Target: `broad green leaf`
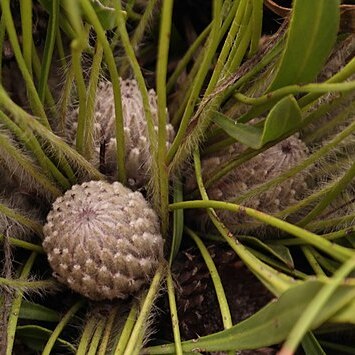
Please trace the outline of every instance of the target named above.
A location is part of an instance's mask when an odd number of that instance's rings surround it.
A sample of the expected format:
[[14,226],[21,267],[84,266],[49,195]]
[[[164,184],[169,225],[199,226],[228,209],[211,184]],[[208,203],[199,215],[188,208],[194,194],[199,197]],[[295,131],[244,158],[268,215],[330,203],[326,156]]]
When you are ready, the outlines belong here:
[[266,144],[275,140],[281,137],[288,132],[299,125],[302,120],[301,111],[295,99],[291,94],[278,102],[270,111],[265,121],[263,128],[257,127],[235,122],[226,116],[218,112],[214,112],[213,121],[225,131],[230,136],[243,144],[254,149],[258,149]]
[[19,318],[24,319],[51,322],[57,322],[60,320],[60,316],[58,312],[44,306],[24,300],[21,305],[19,316]]
[[334,45],[339,27],[340,17],[340,0],[319,0],[315,1],[303,0],[294,0],[291,19],[287,37],[286,46],[275,78],[268,91],[271,91],[287,85],[307,83],[313,80],[322,68]]
[[[37,351],[42,351],[48,339],[52,333],[52,331],[46,328],[40,326],[34,325],[27,325],[25,326],[18,326],[16,332],[16,336],[27,346],[31,349]],[[76,350],[74,346],[70,343],[62,339],[58,338],[56,342],[55,348],[68,351],[69,350],[71,354]]]
[[278,244],[267,244],[262,241],[259,239],[254,237],[244,236],[239,236],[238,239],[242,240],[240,241],[245,241],[250,245],[254,246],[267,252],[274,256],[291,269],[293,269],[294,265],[292,257],[290,252],[288,248],[282,245]]
[[267,143],[277,139],[297,126],[302,120],[302,116],[301,111],[294,97],[291,95],[282,99],[272,108],[267,117],[265,123],[261,140],[260,147]]
[[[276,301],[270,303],[254,315],[229,329],[193,340],[182,343],[184,352],[193,350],[216,351],[240,350],[245,349],[254,349],[280,343],[286,338],[301,314],[305,311],[307,307],[317,293],[324,287],[325,283],[321,281],[316,281],[310,280],[289,289]],[[354,299],[355,295],[355,287],[349,285],[343,284],[331,296],[313,324],[312,329],[317,328],[332,317],[342,308]],[[174,344],[168,344],[161,346],[157,346],[145,349],[144,353],[149,354],[170,354],[174,353]],[[351,321],[355,321],[355,313],[352,313]]]

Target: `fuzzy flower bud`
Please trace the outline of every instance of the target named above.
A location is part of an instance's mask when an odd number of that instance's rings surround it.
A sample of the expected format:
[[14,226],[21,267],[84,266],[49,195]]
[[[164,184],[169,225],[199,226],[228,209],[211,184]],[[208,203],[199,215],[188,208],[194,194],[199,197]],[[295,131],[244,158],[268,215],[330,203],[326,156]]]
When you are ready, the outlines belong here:
[[[141,187],[149,180],[149,172],[151,165],[151,156],[149,150],[149,142],[147,124],[143,106],[143,99],[136,80],[121,80],[120,81],[125,140],[125,166],[130,187],[135,188]],[[99,83],[96,95],[95,108],[94,151],[93,163],[97,168],[101,168],[102,172],[113,180],[117,180],[117,168],[116,153],[117,147],[115,125],[115,109],[112,83],[103,81]],[[75,137],[77,128],[78,108],[70,113],[68,121],[67,139],[75,145]],[[150,108],[155,126],[157,131],[158,113],[156,92],[152,89],[148,91]],[[172,142],[174,135],[174,130],[172,124],[166,123],[167,141],[167,146]]]
[[47,222],[43,230],[45,238],[43,246],[48,255],[48,260],[57,278],[75,291],[95,300],[125,298],[133,294],[149,281],[163,257],[163,241],[160,231],[158,218],[141,193],[132,191],[116,181],[112,184],[102,181],[91,181],[73,187],[54,202],[53,207],[47,218]]
[[[305,144],[295,136],[292,136],[277,144],[234,169],[228,174],[210,187],[207,191],[210,199],[223,200],[221,201],[232,202],[240,196],[261,184],[279,176],[283,173],[300,163],[308,157],[308,150]],[[306,174],[302,172],[293,177],[291,177],[275,187],[251,197],[241,204],[270,214],[277,213],[284,208],[297,202],[297,197],[302,195],[307,188],[306,179]],[[202,173],[204,181],[210,178],[212,173],[215,171],[232,157],[242,152],[244,148],[241,144],[235,143],[228,150],[202,160]],[[239,215],[226,211],[219,211],[217,212],[223,223],[233,232],[238,232],[249,230],[246,224],[253,222],[250,218],[243,214]],[[196,186],[193,179],[186,183],[189,189]],[[201,216],[201,223],[206,224],[206,213]]]

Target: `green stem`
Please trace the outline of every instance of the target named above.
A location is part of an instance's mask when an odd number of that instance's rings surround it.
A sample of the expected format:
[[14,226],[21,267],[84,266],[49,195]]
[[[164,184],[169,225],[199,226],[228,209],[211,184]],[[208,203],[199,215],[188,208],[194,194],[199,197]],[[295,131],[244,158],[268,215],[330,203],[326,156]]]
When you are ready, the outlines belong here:
[[17,36],[15,27],[11,13],[10,6],[10,0],[2,0],[0,3],[1,5],[3,17],[10,42],[20,70],[25,81],[26,85],[30,98],[30,103],[32,107],[34,114],[38,116],[42,124],[48,128],[50,128],[50,126],[43,106],[37,92],[31,75],[28,69],[25,61],[22,55],[19,43]]
[[91,159],[94,151],[94,135],[95,113],[96,93],[100,72],[103,55],[103,50],[102,45],[98,42],[96,45],[96,50],[94,55],[92,64],[91,68],[86,106],[86,113],[84,142],[83,147],[85,147],[83,154],[89,161]]
[[85,146],[84,141],[87,115],[86,114],[86,104],[87,100],[85,80],[84,81],[83,71],[81,63],[82,52],[87,42],[80,43],[78,39],[74,39],[71,44],[72,56],[72,63],[77,90],[78,94],[79,104],[79,108],[77,124],[76,141],[76,149],[81,155],[85,156],[84,151]]
[[[115,106],[116,128],[117,152],[117,158],[118,180],[125,185],[127,179],[125,167],[125,144],[124,123],[122,109],[121,93],[119,77],[115,61],[114,55],[111,49],[104,30],[90,2],[84,0],[80,0],[81,7],[89,20],[93,25],[99,40],[103,48],[105,58],[108,68],[113,88],[114,100]],[[121,11],[118,11],[118,27],[119,29],[125,26],[124,16]],[[115,1],[116,6],[120,7]],[[121,34],[121,40],[122,38],[122,32]]]
[[130,337],[125,350],[124,355],[128,355],[132,354],[135,348],[140,345],[138,342],[139,339],[141,339],[141,333],[145,331],[144,327],[146,326],[146,323],[155,299],[159,291],[160,287],[160,283],[163,276],[163,270],[166,266],[161,265],[156,272],[154,277],[151,282],[148,292],[145,297],[139,314],[134,326]]
[[346,248],[330,242],[315,234],[285,221],[283,221],[277,218],[253,209],[230,203],[211,200],[206,201],[187,201],[170,204],[169,207],[172,210],[184,208],[217,208],[238,213],[243,213],[257,220],[277,228],[306,241],[310,244],[330,255],[334,258],[340,261],[344,261],[350,258],[354,255],[353,251]]
[[114,326],[115,319],[118,312],[118,307],[113,307],[115,308],[112,308],[108,316],[105,328],[103,334],[99,349],[98,350],[97,354],[100,355],[105,355],[108,351],[109,342],[111,333]]
[[167,69],[169,50],[171,28],[173,4],[173,0],[165,0],[162,5],[162,9],[160,30],[158,50],[158,56],[156,72],[157,101],[158,107],[158,147],[156,159],[158,167],[158,172],[160,189],[159,190],[160,195],[159,206],[162,228],[163,237],[167,235],[169,219],[168,209],[169,197],[169,183],[168,170],[166,164],[166,150],[167,134],[166,130],[167,116],[166,83]]
[[[6,348],[5,355],[13,355],[13,349],[15,338],[17,324],[21,306],[24,294],[22,291],[18,291],[15,296],[13,300],[8,321],[7,328],[7,335]],[[19,280],[26,280],[28,277],[37,256],[37,252],[32,252],[30,256],[27,260],[24,266],[20,275]]]
[[52,57],[56,39],[56,34],[59,27],[59,8],[60,0],[52,0],[51,5],[51,9],[49,21],[47,34],[45,44],[43,59],[41,69],[41,73],[38,88],[38,93],[40,98],[43,104],[45,101],[45,96],[50,67],[52,61]]
[[308,262],[312,268],[316,275],[326,276],[325,272],[323,270],[317,261],[316,257],[314,255],[313,250],[314,249],[308,246],[302,246],[301,249]]
[[175,138],[169,150],[167,157],[167,163],[170,164],[178,150],[185,136],[186,131],[194,110],[197,99],[200,94],[201,90],[207,74],[210,69],[210,67],[212,60],[215,55],[220,39],[219,33],[220,31],[221,11],[219,2],[214,0],[214,9],[212,27],[208,41],[206,52],[204,53],[204,57],[198,72],[192,86],[192,90],[189,98]]
[[233,326],[232,319],[228,303],[221,280],[217,269],[210,254],[209,254],[208,250],[203,243],[196,233],[189,229],[190,228],[185,227],[186,233],[193,239],[197,246],[200,251],[203,258],[209,271],[209,274],[213,282],[219,305],[223,323],[224,329],[228,329]]
[[77,355],[87,355],[87,351],[90,343],[95,331],[97,324],[97,318],[94,314],[94,316],[90,317],[86,323],[83,330],[76,354]]
[[84,300],[80,300],[71,307],[66,313],[57,325],[55,329],[54,329],[43,350],[42,355],[50,355],[57,339],[59,338],[59,336],[64,329],[65,327],[77,312],[84,304],[85,302]]
[[351,82],[333,83],[319,83],[315,84],[295,85],[286,86],[264,95],[256,98],[247,96],[240,93],[234,94],[234,98],[239,101],[245,104],[252,105],[260,105],[265,104],[273,100],[278,100],[290,94],[295,94],[307,92],[308,93],[318,93],[341,92],[348,92],[355,89],[355,81],[349,81]]
[[183,351],[182,349],[180,333],[178,316],[175,296],[174,287],[173,281],[171,273],[170,268],[168,269],[167,278],[167,289],[169,301],[169,307],[171,318],[173,332],[175,348],[175,354],[178,355],[183,355]]
[[118,342],[115,348],[114,355],[122,355],[125,353],[125,349],[130,338],[130,336],[135,325],[138,313],[138,307],[137,303],[134,303],[131,307],[130,311],[127,318],[121,334]]
[[22,37],[23,57],[30,75],[32,75],[32,51],[33,39],[32,34],[33,30],[32,25],[32,0],[21,0],[20,3],[21,22],[22,32]]
[[48,289],[52,290],[58,288],[58,284],[56,281],[52,280],[35,281],[17,280],[4,278],[0,277],[0,283],[1,287],[9,287],[15,289],[22,290],[26,292],[31,291],[36,291],[39,289]]
[[[43,249],[40,245],[33,244],[16,238],[10,237],[7,238],[7,239],[10,245],[12,246],[21,248],[27,250],[34,251],[40,254],[45,254],[44,250]],[[4,235],[2,234],[0,234],[0,243],[4,241]]]
[[42,231],[43,227],[42,224],[39,223],[33,220],[8,207],[3,204],[0,203],[0,214],[4,215],[10,219],[26,227],[40,236],[42,235]]
[[90,346],[88,350],[86,355],[96,355],[99,345],[101,338],[102,333],[104,332],[105,324],[105,319],[103,318],[98,320],[95,331],[90,342]]

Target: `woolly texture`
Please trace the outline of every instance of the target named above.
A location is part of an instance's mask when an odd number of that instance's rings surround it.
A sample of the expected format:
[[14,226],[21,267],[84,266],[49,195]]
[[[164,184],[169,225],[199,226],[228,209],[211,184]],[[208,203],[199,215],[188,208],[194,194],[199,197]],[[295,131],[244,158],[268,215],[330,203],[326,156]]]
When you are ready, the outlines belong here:
[[43,246],[48,255],[48,260],[58,279],[74,290],[94,300],[125,298],[137,291],[150,280],[163,256],[163,240],[160,233],[158,217],[148,204],[141,193],[132,191],[116,181],[112,184],[101,181],[92,181],[74,186],[55,202],[43,230],[45,237]]
[[[149,171],[151,164],[151,157],[149,151],[149,142],[147,128],[147,124],[144,111],[142,96],[139,90],[136,80],[124,80],[120,79],[125,138],[125,165],[128,178],[128,184],[133,188],[141,187],[146,183],[149,178]],[[96,95],[95,110],[95,128],[94,137],[95,151],[93,159],[93,164],[109,177],[116,181],[117,175],[116,147],[117,147],[115,127],[115,111],[113,89],[111,82],[103,82],[99,83]],[[70,142],[75,143],[75,137],[77,128],[78,108],[70,113],[68,120],[68,129],[67,136]],[[154,123],[158,123],[157,100],[155,91],[151,89],[149,92],[149,101]],[[167,123],[166,127],[167,135],[167,146],[174,139],[174,130],[172,125]]]
[[[300,163],[308,157],[308,150],[305,144],[295,136],[292,136],[256,156],[240,166],[233,169],[230,173],[207,189],[209,198],[223,201],[232,202],[241,195],[247,192],[261,184],[279,176],[284,172],[290,169]],[[297,202],[297,197],[303,194],[307,187],[306,180],[306,173],[302,172],[293,177],[288,179],[275,187],[248,199],[241,204],[270,214],[277,213],[284,208]],[[226,162],[243,151],[243,146],[238,143],[234,143],[228,150],[202,160],[202,172],[203,180],[206,181],[212,176],[210,175]],[[243,214],[238,215],[227,211],[217,211],[218,215],[232,232],[242,231],[249,228],[245,225],[241,227],[241,224],[253,222],[250,218]],[[201,223],[206,224],[206,214],[201,217]],[[189,182],[188,187],[195,187],[194,183]]]

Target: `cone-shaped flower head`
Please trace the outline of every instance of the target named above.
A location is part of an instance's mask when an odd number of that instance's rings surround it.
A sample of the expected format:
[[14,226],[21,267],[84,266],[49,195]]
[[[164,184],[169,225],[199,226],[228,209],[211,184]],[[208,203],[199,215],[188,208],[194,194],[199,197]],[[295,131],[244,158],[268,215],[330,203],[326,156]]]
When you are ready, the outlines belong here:
[[47,218],[47,222],[43,229],[45,237],[43,246],[48,255],[48,260],[58,279],[74,290],[94,300],[121,298],[125,298],[133,294],[150,280],[163,257],[163,241],[160,230],[158,217],[144,198],[141,193],[132,191],[116,181],[112,184],[101,181],[91,181],[73,187],[54,202],[53,207]]

